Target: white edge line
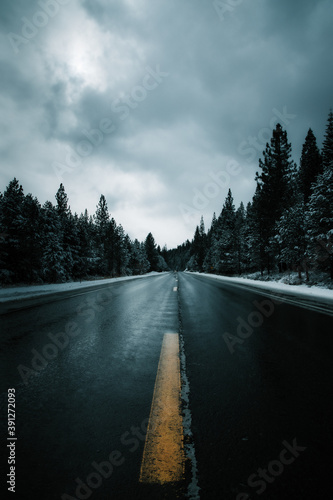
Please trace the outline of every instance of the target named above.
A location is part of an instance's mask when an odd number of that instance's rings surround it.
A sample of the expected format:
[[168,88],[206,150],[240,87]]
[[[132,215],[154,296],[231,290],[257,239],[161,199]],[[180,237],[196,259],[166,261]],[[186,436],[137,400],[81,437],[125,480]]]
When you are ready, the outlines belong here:
[[200,496],[199,494],[200,488],[198,484],[198,470],[195,452],[195,447],[193,441],[193,436],[191,428],[192,420],[192,416],[189,404],[190,385],[186,373],[186,360],[183,336],[179,333],[180,364],[180,366],[182,383],[181,392],[183,415],[183,428],[184,436],[190,441],[184,447],[187,459],[188,457],[191,462],[191,472],[192,478],[188,488],[188,498],[191,500],[200,500]]

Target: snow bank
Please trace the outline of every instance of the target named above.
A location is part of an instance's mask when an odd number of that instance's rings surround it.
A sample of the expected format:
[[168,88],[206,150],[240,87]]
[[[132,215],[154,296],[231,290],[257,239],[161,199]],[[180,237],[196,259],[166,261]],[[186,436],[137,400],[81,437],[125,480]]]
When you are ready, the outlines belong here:
[[330,290],[316,286],[298,285],[288,285],[284,283],[268,281],[261,281],[244,278],[238,278],[234,277],[230,278],[226,276],[220,276],[216,274],[210,274],[194,272],[190,273],[209,278],[215,279],[229,283],[234,283],[245,286],[249,285],[264,290],[274,292],[285,295],[296,296],[300,298],[306,298],[319,299],[333,306],[333,290]]
[[164,273],[153,272],[143,275],[104,279],[100,279],[91,281],[73,282],[58,284],[32,285],[33,286],[20,286],[0,289],[0,303],[4,303],[7,301],[17,300],[29,298],[34,298],[62,292],[66,292],[84,290],[101,285],[101,286],[127,280],[140,279],[152,276],[166,274]]

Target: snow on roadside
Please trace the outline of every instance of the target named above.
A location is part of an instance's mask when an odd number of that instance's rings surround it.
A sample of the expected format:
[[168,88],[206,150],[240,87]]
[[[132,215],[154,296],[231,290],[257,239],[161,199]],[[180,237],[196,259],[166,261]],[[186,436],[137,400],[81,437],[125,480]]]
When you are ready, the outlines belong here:
[[121,277],[117,278],[99,279],[91,281],[71,282],[56,284],[32,285],[5,288],[0,288],[0,302],[4,303],[4,302],[19,299],[29,298],[46,295],[50,293],[54,293],[68,291],[74,291],[84,289],[88,289],[97,285],[105,285],[123,281],[143,278],[156,275],[161,275],[166,273],[152,272],[142,275]]
[[191,272],[191,274],[195,274],[212,278],[227,282],[253,286],[274,292],[278,292],[295,296],[312,298],[323,299],[328,302],[332,301],[333,306],[333,290],[328,289],[315,286],[310,287],[304,284],[298,285],[291,285],[279,282],[265,281],[261,281],[240,277],[229,277],[212,274],[201,273],[197,272]]

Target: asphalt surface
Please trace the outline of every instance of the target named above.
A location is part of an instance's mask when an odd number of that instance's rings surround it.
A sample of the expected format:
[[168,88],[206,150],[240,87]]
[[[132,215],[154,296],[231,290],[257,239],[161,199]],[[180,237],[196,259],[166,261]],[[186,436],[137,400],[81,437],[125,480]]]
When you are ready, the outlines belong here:
[[[333,498],[331,477],[333,440],[332,431],[333,348],[332,316],[283,303],[273,303],[266,295],[188,273],[170,273],[139,280],[121,282],[72,297],[0,316],[1,330],[1,413],[7,415],[7,388],[16,388],[16,498],[53,499],[139,499],[186,498],[188,485],[195,499],[194,474],[201,499],[238,499]],[[186,374],[190,387],[191,426],[196,466],[187,467],[185,481],[165,486],[148,486],[138,483],[145,436],[164,333],[180,333],[186,360]],[[7,428],[6,419],[1,418],[1,450],[6,449]],[[8,471],[6,450],[1,464],[2,476],[1,491],[7,489],[3,477]]]
[[[182,324],[187,360],[187,373],[191,386],[192,426],[199,472],[200,499],[234,499],[259,498],[276,499],[333,498],[331,477],[333,436],[332,427],[333,362],[332,317],[283,303],[277,304],[259,293],[247,292],[231,285],[198,276],[180,274],[180,299]],[[276,463],[287,444],[293,445],[295,439],[298,446],[307,450],[285,454],[287,462],[294,458],[291,464]],[[268,470],[269,465],[275,475],[269,472],[266,479],[258,477],[258,468]],[[253,302],[264,308],[265,314],[258,315],[259,309]],[[233,335],[241,341],[229,340],[225,333]]]

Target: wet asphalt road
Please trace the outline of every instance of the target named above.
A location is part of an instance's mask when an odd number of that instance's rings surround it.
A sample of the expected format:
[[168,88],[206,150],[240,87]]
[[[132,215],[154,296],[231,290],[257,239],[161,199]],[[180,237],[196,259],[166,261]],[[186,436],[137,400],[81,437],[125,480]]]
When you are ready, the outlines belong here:
[[[238,499],[333,498],[331,479],[333,365],[332,317],[283,303],[275,304],[265,296],[217,281],[185,273],[171,273],[113,284],[100,290],[1,316],[1,415],[7,413],[7,389],[16,388],[17,468],[16,498],[33,498],[37,500],[85,498],[98,499],[185,498],[186,489],[192,478],[189,469],[184,483],[167,488],[144,487],[138,483],[147,422],[149,416],[161,347],[164,334],[179,332],[183,338],[186,360],[186,372],[190,385],[190,403],[200,499]],[[105,460],[112,464],[96,488],[83,486],[96,470]],[[2,451],[6,446],[6,423],[2,418],[1,427]],[[5,455],[0,469],[7,471]],[[263,307],[260,320],[258,305]]]
[[[283,303],[277,304],[259,293],[248,292],[228,284],[198,276],[180,274],[180,296],[182,324],[187,360],[187,373],[191,386],[192,427],[199,470],[200,499],[267,499],[271,500],[317,498],[333,499],[333,490],[331,481],[333,436],[333,407],[332,403],[333,385],[333,321],[333,317]],[[285,442],[292,446],[295,439],[298,446],[307,450],[287,453],[282,454],[290,464],[281,464],[280,455],[286,447]],[[242,323],[243,343],[226,341],[225,332],[236,335]],[[253,305],[254,301],[266,311],[261,325],[258,306]],[[267,470],[267,479],[258,477],[258,468]]]

